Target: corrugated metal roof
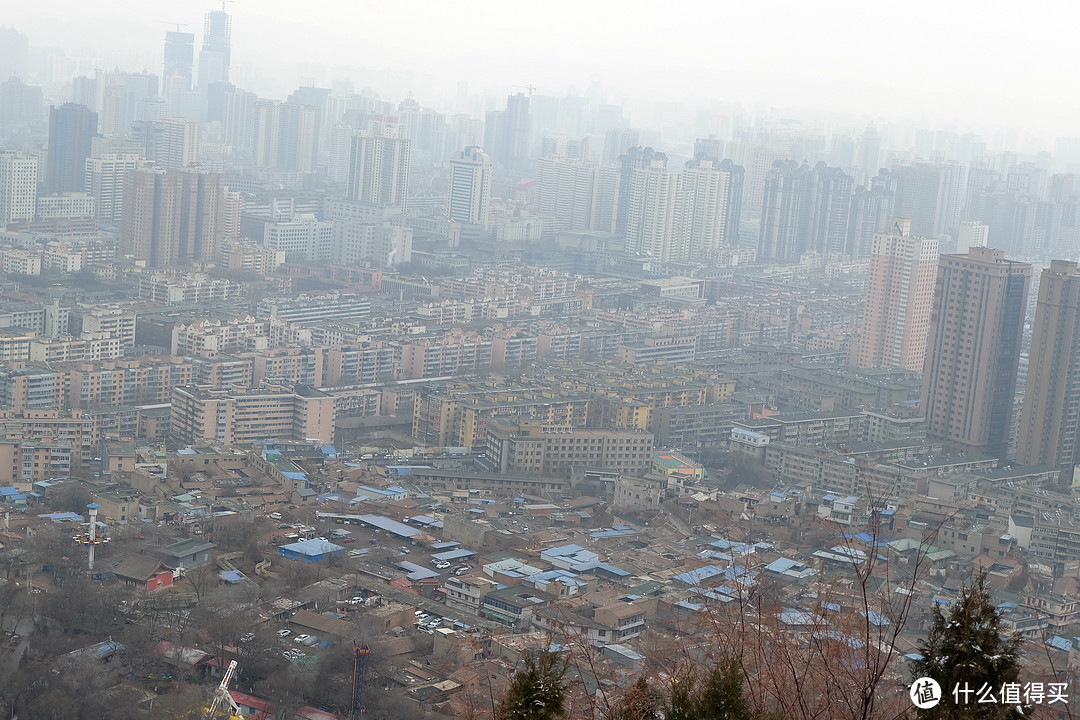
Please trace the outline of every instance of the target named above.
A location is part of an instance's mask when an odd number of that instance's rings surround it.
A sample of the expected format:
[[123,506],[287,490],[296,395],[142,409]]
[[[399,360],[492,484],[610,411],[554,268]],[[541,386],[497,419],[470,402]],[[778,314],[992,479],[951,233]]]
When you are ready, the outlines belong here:
[[437,560],[448,561],[467,558],[475,556],[477,554],[472,551],[464,549],[456,549],[433,554],[432,558]]
[[703,580],[719,575],[724,571],[722,569],[712,565],[699,568],[674,576],[673,579],[688,585],[696,585]]
[[407,561],[399,561],[396,566],[407,573],[407,577],[411,580],[419,580],[429,578],[435,578],[440,576],[440,573],[417,564]]
[[335,552],[344,551],[345,547],[321,540],[311,539],[280,546],[280,549],[297,554],[310,556],[330,554]]

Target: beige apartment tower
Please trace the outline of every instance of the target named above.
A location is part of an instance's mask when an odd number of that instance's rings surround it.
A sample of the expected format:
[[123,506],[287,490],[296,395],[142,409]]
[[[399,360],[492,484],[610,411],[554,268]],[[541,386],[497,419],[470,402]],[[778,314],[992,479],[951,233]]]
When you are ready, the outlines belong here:
[[989,226],[977,221],[965,221],[960,224],[958,234],[957,247],[956,251],[961,254],[965,253],[972,247],[987,247],[989,244]]
[[975,247],[965,255],[942,255],[940,261],[924,365],[921,403],[926,418],[928,438],[941,441],[947,450],[978,453],[1005,458],[1009,443],[1012,408],[1027,299],[1032,269],[1030,264],[1006,259],[1002,250]]
[[399,137],[397,118],[377,116],[371,123],[369,131],[354,133],[351,143],[347,184],[348,199],[372,204],[405,207],[407,198],[412,144],[410,140]]
[[1055,260],[1041,273],[1032,339],[1029,355],[1029,367],[1020,424],[1016,459],[1020,464],[1070,468],[1078,462],[1078,415],[1080,411],[1080,271],[1075,262]]
[[869,266],[864,317],[858,340],[852,349],[849,364],[853,367],[896,367],[917,372],[923,369],[939,255],[938,240],[911,236],[909,219],[894,219],[890,232],[874,234]]
[[120,241],[121,252],[154,267],[186,266],[193,262],[217,260],[219,243],[224,224],[224,187],[222,175],[191,167],[182,171],[168,171],[156,166],[144,166],[128,173],[125,180]]

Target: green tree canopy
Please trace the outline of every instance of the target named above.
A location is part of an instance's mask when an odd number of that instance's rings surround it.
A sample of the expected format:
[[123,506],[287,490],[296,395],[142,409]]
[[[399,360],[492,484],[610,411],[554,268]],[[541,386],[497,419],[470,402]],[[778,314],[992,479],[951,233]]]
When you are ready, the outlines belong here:
[[559,654],[546,648],[537,653],[524,655],[524,666],[513,677],[506,695],[497,708],[497,720],[555,720],[564,716],[566,711],[568,689],[566,679],[567,667],[566,660]]
[[[942,692],[941,702],[935,707],[919,711],[919,717],[934,720],[1001,720],[1024,717],[1022,711],[1015,705],[979,702],[980,692],[992,687],[993,696],[999,700],[1004,683],[1017,683],[1020,666],[1018,652],[1021,639],[1018,634],[1004,632],[1000,616],[985,587],[985,574],[981,574],[962,590],[960,598],[950,606],[946,614],[935,604],[933,623],[926,639],[918,644],[922,658],[909,663],[913,678],[928,677],[938,682]],[[954,687],[960,690],[954,696]]]
[[665,716],[672,720],[757,720],[761,716],[754,713],[745,695],[742,667],[736,659],[716,663],[702,674],[694,672],[675,683],[672,688]]

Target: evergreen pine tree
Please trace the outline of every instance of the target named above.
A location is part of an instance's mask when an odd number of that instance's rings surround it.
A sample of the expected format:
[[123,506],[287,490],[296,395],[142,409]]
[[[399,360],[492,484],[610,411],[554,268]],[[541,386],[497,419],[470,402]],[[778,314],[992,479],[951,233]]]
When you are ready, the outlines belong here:
[[739,662],[733,659],[715,664],[703,675],[693,673],[677,679],[672,687],[664,717],[668,720],[754,720],[759,717],[752,711],[745,695],[742,670]]
[[567,665],[564,657],[546,648],[537,653],[525,655],[523,668],[514,674],[506,695],[499,704],[496,715],[498,720],[556,720],[565,716],[568,690],[566,679]]
[[[949,609],[947,615],[935,604],[933,624],[926,638],[918,644],[922,659],[910,662],[912,678],[930,677],[940,685],[942,697],[936,707],[920,710],[918,716],[927,720],[1004,720],[1022,717],[1025,713],[1014,705],[1007,706],[1000,703],[1002,684],[1017,682],[1020,665],[1018,657],[1019,634],[1004,634],[1000,616],[985,587],[985,573],[961,590],[961,597]],[[979,703],[980,692],[991,687],[996,703]],[[954,697],[954,687],[959,689],[959,695]]]
[[696,690],[696,672],[684,670],[681,674],[675,677],[671,686],[667,704],[664,714],[665,720],[697,720],[694,698]]
[[742,670],[736,660],[725,663],[720,663],[714,666],[705,678],[694,699],[697,720],[753,720],[753,716],[744,693]]
[[606,720],[655,720],[662,717],[663,701],[661,692],[649,682],[645,676],[641,675],[616,701],[606,715]]

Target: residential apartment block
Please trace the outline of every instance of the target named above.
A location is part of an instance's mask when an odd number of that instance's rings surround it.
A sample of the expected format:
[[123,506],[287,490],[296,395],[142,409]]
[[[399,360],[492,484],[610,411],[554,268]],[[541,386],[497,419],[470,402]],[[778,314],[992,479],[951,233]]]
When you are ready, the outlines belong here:
[[174,388],[171,395],[172,409],[170,437],[175,442],[192,445],[206,442],[242,445],[269,440],[304,442],[308,440],[333,442],[335,414],[333,398],[315,389],[297,386],[291,389],[270,388],[260,391],[217,391],[188,386]]
[[535,420],[520,420],[508,417],[494,417],[486,423],[487,445],[487,458],[499,472],[526,473],[569,478],[574,466],[600,467],[630,474],[642,473],[650,467],[653,438],[651,433],[634,429],[611,430],[569,429],[558,431],[545,431],[541,423]]
[[585,428],[589,405],[589,399],[531,393],[493,393],[468,396],[436,389],[426,389],[414,395],[413,436],[430,445],[470,447],[479,451],[487,447],[486,424],[491,418],[501,415],[525,415],[536,419],[544,427]]

